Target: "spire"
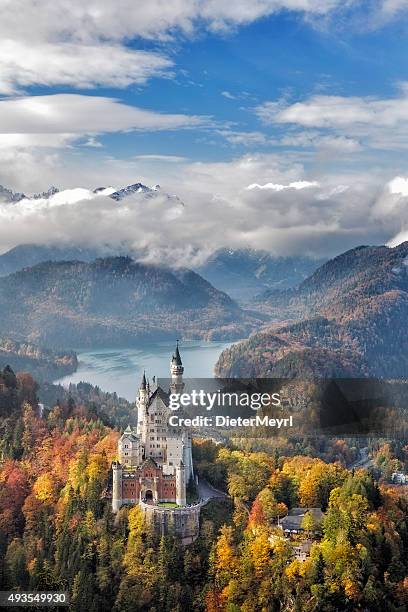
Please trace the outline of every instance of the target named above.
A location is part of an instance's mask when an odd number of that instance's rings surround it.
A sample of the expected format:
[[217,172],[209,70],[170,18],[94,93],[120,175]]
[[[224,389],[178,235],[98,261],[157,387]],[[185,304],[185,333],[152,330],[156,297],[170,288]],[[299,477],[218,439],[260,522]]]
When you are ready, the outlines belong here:
[[145,373],[145,371],[144,371],[142,380],[141,384],[140,389],[145,390],[146,390],[147,386],[146,378]]
[[179,366],[182,366],[182,361],[180,356],[178,340],[177,341],[175,354],[174,352],[172,359],[172,364]]

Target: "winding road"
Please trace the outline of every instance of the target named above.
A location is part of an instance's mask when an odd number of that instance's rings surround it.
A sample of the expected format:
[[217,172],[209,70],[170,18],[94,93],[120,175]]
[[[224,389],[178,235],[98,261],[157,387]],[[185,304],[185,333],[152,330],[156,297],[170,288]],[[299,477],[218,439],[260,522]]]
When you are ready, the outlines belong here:
[[198,496],[202,501],[202,505],[204,505],[212,499],[217,499],[215,498],[224,499],[228,498],[227,494],[215,488],[211,485],[204,479],[200,479],[198,482]]

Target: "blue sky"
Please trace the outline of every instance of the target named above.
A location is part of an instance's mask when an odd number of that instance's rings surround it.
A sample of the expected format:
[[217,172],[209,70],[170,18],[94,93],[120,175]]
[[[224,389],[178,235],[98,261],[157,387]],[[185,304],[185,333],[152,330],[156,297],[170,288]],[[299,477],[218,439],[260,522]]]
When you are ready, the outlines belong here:
[[0,20],[0,184],[29,193],[55,184],[64,189],[77,187],[120,186],[134,182],[160,183],[168,193],[177,193],[188,206],[214,206],[212,214],[231,209],[235,219],[245,218],[244,212],[262,220],[271,215],[268,235],[260,228],[235,227],[229,240],[244,245],[260,244],[264,248],[288,249],[315,250],[315,231],[323,236],[318,253],[365,241],[388,241],[405,233],[408,190],[406,151],[408,135],[408,0],[234,0],[151,0],[148,4],[131,0],[43,0],[39,9],[35,0],[5,1]]
[[[317,95],[375,97],[380,99],[398,97],[398,83],[408,81],[407,50],[408,27],[402,21],[392,21],[374,29],[364,29],[352,19],[341,27],[331,22],[320,29],[315,22],[309,23],[299,14],[286,11],[225,32],[199,31],[191,38],[182,35],[168,42],[147,42],[140,38],[129,42],[128,48],[159,52],[174,61],[171,73],[160,78],[153,77],[144,85],[132,84],[125,88],[99,87],[92,90],[69,86],[29,87],[27,93],[38,95],[71,92],[116,98],[128,104],[164,113],[182,113],[188,115],[211,116],[215,125],[207,129],[100,134],[97,141],[104,145],[104,151],[95,151],[94,155],[109,153],[119,157],[135,155],[167,155],[184,156],[193,160],[222,160],[249,151],[282,151],[282,144],[270,141],[293,129],[291,125],[278,126],[262,123],[254,110],[264,102],[284,99],[289,104]],[[246,140],[244,132],[257,132],[265,136],[266,142]],[[242,142],[228,140],[227,134],[242,131]],[[296,146],[283,146],[292,151]]]

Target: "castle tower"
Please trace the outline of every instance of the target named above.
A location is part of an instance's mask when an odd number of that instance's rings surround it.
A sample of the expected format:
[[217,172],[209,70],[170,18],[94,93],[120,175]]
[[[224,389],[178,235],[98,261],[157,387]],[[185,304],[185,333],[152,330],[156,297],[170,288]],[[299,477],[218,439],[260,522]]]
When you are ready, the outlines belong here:
[[176,350],[172,357],[170,365],[171,379],[170,392],[174,394],[178,394],[183,392],[184,386],[183,377],[184,369],[180,355],[178,343],[177,340]]
[[146,380],[146,376],[144,371],[139,391],[139,395],[136,401],[137,409],[137,434],[141,436],[146,417],[146,410],[149,398],[149,389],[148,384]]
[[180,463],[180,465],[176,466],[175,470],[176,474],[176,503],[180,506],[186,506],[186,485],[185,468],[183,463]]
[[188,430],[183,433],[183,462],[186,469],[185,475],[186,479],[186,487],[190,480],[194,478],[193,462],[192,453],[192,441],[191,434]]
[[112,464],[113,484],[112,491],[112,510],[116,513],[120,508],[122,504],[122,465],[118,462],[114,461]]
[[118,442],[118,448],[119,460],[122,466],[131,466],[138,465],[142,459],[142,448],[139,442],[139,438],[131,427],[129,425],[125,430]]

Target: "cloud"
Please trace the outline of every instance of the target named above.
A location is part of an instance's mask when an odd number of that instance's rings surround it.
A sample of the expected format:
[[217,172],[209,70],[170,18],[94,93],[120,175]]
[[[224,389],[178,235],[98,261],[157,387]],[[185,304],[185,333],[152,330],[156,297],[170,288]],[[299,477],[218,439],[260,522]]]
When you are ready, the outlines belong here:
[[247,24],[264,17],[283,11],[289,11],[310,16],[319,16],[326,15],[343,7],[343,3],[338,0],[236,0],[232,3],[227,0],[207,0],[200,3],[199,16],[207,22],[210,29],[214,31],[224,30],[239,25]]
[[310,140],[320,146],[331,142],[334,149],[338,145],[344,150],[358,150],[363,146],[375,149],[405,149],[408,136],[408,83],[400,83],[398,96],[391,98],[356,97],[317,95],[303,101],[289,104],[284,101],[263,103],[256,108],[256,114],[264,124],[277,126],[282,125],[289,125],[296,128],[314,128],[320,131],[309,133],[302,131],[286,136],[286,144],[291,142],[301,144]]
[[163,162],[176,163],[188,161],[188,158],[181,156],[172,155],[154,154],[144,154],[140,155],[137,155],[132,158],[136,160],[147,161],[154,161]]
[[2,16],[0,23],[0,92],[7,95],[13,94],[33,85],[39,85],[56,87],[67,86],[80,89],[104,86],[122,88],[132,84],[143,85],[152,77],[172,76],[173,61],[160,49],[145,50],[140,48],[140,38],[161,40],[168,39],[174,27],[186,34],[191,30],[192,11],[182,0],[164,3],[159,0],[152,0],[141,8],[130,0],[105,0],[101,2],[90,0],[84,3],[80,0],[43,0],[40,4],[35,0],[6,0],[2,5]]
[[181,191],[181,198],[188,197],[188,193],[199,193],[207,199],[213,198],[220,202],[234,200],[238,193],[244,192],[248,184],[273,182],[280,183],[289,183],[303,177],[304,171],[299,156],[254,153],[237,157],[231,160],[216,162],[194,162],[183,166],[181,175],[174,175],[167,180],[172,181],[172,191]]
[[98,141],[95,137],[91,136],[87,138],[87,140],[83,143],[81,143],[81,146],[95,148],[99,148],[103,147],[102,143]]
[[42,0],[40,8],[35,0],[14,0],[6,2],[2,9],[1,31],[2,37],[17,37],[31,41],[41,39],[63,39],[71,38],[79,41],[110,40],[122,41],[137,37],[164,40],[171,38],[177,32],[190,36],[197,27],[206,27],[215,31],[242,24],[246,24],[266,16],[286,10],[301,14],[324,15],[342,7],[344,3],[340,0],[236,0],[232,2],[228,0],[169,0],[165,3],[161,0],[151,0],[143,5],[143,9],[132,0],[106,0],[102,3],[98,0],[89,0],[85,3],[80,0],[71,0],[69,4],[64,0]]
[[235,96],[228,91],[222,91],[221,94],[224,97],[231,100],[235,100],[236,98]]
[[391,194],[398,194],[404,196],[408,196],[408,179],[403,177],[395,177],[388,185],[389,190]]
[[390,19],[394,17],[398,14],[408,9],[408,0],[382,0],[380,5],[380,9],[378,14],[378,18]]
[[217,130],[217,133],[223,137],[227,142],[233,145],[240,145],[244,146],[249,147],[256,145],[265,145],[268,143],[268,139],[265,134],[258,131],[235,131],[228,129],[222,130]]
[[[150,0],[141,4],[132,0],[69,0],[14,0],[6,0],[2,2],[0,26],[0,91],[8,95],[33,85],[66,86],[85,88],[104,86],[125,87],[131,84],[143,84],[154,76],[172,76],[173,62],[163,50],[169,45],[206,30],[215,33],[227,31],[284,11],[293,13],[320,27],[323,18],[332,18],[338,23],[338,14],[352,17],[353,10],[358,10],[360,3],[355,0],[253,0],[164,0]],[[393,18],[406,8],[407,0],[384,0],[366,7],[364,20],[370,19],[379,26]],[[144,40],[158,48],[149,50],[141,50]],[[227,90],[221,95],[233,97]]]
[[280,139],[276,141],[276,144],[287,147],[295,147],[316,149],[324,151],[332,151],[338,153],[353,153],[362,150],[361,144],[354,138],[336,135],[328,135],[322,134],[316,131],[300,131],[295,133],[288,133]]
[[[143,131],[147,132],[204,127],[212,124],[209,118],[179,114],[165,114],[127,105],[115,99],[104,97],[73,94],[54,94],[56,95],[24,97],[0,100],[0,147],[61,147],[79,139],[86,135],[92,135],[116,132]],[[96,141],[90,140],[91,146],[95,146]]]
[[263,185],[256,183],[251,184],[247,188],[248,190],[257,189],[263,190],[267,189],[275,191],[280,191],[288,189],[292,189],[296,190],[305,189],[316,187],[318,187],[321,185],[316,181],[296,181],[290,183],[286,185],[271,183],[267,183]]
[[[265,249],[277,255],[308,254],[318,256],[331,256],[359,244],[384,243],[401,234],[408,226],[408,198],[406,194],[408,179],[403,176],[385,182],[378,176],[370,182],[366,176],[316,178],[306,173],[304,169],[279,155],[244,156],[228,162],[204,163],[164,163],[168,169],[165,180],[156,175],[146,184],[162,183],[162,189],[150,198],[138,193],[118,203],[102,193],[95,194],[91,189],[69,189],[48,199],[0,205],[0,251],[23,242],[49,243],[54,242],[109,246],[110,251],[122,251],[126,247],[144,251],[145,259],[180,265],[192,266],[212,251],[220,247]],[[105,175],[105,185],[121,186],[111,178],[116,175],[116,171],[133,173],[140,160],[133,161],[134,166],[123,167],[117,159],[111,168],[106,159],[99,170]],[[184,204],[166,196],[166,192],[177,194]],[[38,158],[32,161],[38,169]],[[13,159],[14,163],[21,163],[21,159]],[[53,157],[48,164],[57,163]],[[140,177],[133,174],[133,182]]]
[[[237,0],[231,3],[224,0],[149,0],[141,5],[133,0],[86,0],[72,0],[68,3],[64,0],[6,0],[2,5],[0,28],[0,92],[9,95],[33,85],[60,86],[87,88],[105,86],[122,88],[132,84],[143,84],[153,76],[171,76],[173,63],[163,51],[163,43],[172,43],[175,38],[192,36],[199,30],[224,31],[284,10],[307,15],[323,15],[342,5],[340,0]],[[142,39],[160,43],[160,50],[140,50]]]
[[388,124],[395,122],[395,113],[398,109],[401,100],[375,100],[368,98],[317,95],[306,101],[285,106],[284,104],[273,102],[267,102],[257,107],[257,114],[264,123],[277,123],[301,125],[305,127],[338,128],[358,124],[372,124],[376,119],[382,124]]
[[148,79],[154,76],[170,76],[173,62],[163,55],[158,53],[129,49],[121,45],[104,43],[88,45],[62,42],[54,43],[37,43],[28,50],[26,41],[3,39],[0,43],[0,93],[10,95],[18,92],[22,89],[33,85],[68,86],[85,89],[103,86],[122,88],[132,84],[145,84]]

